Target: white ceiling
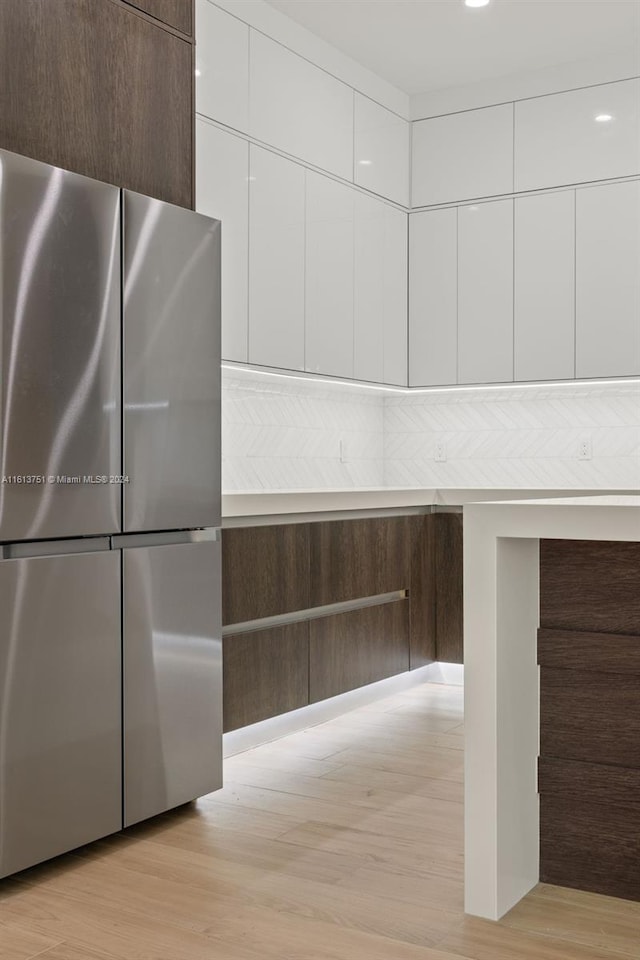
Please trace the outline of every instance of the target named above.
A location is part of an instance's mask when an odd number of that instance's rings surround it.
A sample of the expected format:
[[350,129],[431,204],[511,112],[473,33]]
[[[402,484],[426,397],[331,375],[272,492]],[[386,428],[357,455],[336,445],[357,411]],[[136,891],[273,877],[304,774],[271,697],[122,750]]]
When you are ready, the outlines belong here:
[[477,9],[466,8],[462,0],[266,0],[275,8],[408,94],[413,94],[536,70],[569,62],[612,55],[640,45],[640,0],[491,0],[489,6]]

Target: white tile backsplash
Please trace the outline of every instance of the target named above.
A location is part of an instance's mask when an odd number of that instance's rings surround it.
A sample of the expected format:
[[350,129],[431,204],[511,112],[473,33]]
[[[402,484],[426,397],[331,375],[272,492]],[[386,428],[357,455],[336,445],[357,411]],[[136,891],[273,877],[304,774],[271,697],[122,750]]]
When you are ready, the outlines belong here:
[[281,376],[270,376],[258,372],[223,368],[222,442],[223,488],[224,492],[379,487],[384,483],[383,400],[378,394],[356,387]]
[[[385,485],[432,487],[615,488],[640,487],[640,383],[632,383],[551,385],[448,392],[442,391],[389,398],[384,400]],[[592,459],[579,459],[579,447],[582,439],[591,440]],[[434,460],[436,443],[445,445],[447,462]]]
[[[640,488],[640,383],[547,385],[399,394],[378,393],[355,386],[263,374],[238,368],[224,368],[223,373],[223,486],[224,492],[384,487]],[[579,459],[579,444],[584,438],[591,441],[592,459]],[[445,444],[446,462],[434,460],[436,444]]]

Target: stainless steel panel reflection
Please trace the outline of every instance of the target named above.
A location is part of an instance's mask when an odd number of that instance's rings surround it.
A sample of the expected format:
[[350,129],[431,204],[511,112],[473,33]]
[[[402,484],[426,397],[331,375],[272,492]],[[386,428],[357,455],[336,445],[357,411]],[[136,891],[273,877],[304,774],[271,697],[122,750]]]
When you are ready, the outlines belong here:
[[118,553],[101,553],[0,561],[0,876],[7,875],[108,834],[121,828],[121,650],[119,606],[120,568]]
[[124,529],[128,531],[211,526],[219,525],[220,465],[220,223],[187,210],[124,191],[124,471],[130,479],[124,490]]
[[[0,541],[115,532],[120,529],[120,489],[117,484],[83,483],[83,477],[113,476],[121,473],[119,348],[120,338],[120,273],[119,192],[117,188],[0,150],[0,481]],[[24,483],[12,478],[26,476],[42,479]],[[80,478],[71,482],[55,482],[57,477]]]
[[213,542],[124,549],[124,693],[125,825],[129,825],[218,789],[222,784],[222,662],[220,596],[220,543]]

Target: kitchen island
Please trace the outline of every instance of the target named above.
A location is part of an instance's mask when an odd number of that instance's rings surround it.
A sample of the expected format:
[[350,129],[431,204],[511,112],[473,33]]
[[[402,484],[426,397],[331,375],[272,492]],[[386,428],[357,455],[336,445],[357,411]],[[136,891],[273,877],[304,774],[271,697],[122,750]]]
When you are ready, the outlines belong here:
[[[465,912],[497,921],[537,883],[540,877],[540,819],[537,771],[540,731],[539,675],[536,644],[540,617],[540,541],[586,541],[611,545],[640,543],[640,496],[601,496],[549,500],[498,502],[468,505],[465,509],[464,548],[465,749]],[[597,638],[620,639],[628,646],[639,632],[635,592],[630,592],[631,615],[623,629],[602,634],[603,626],[582,627],[571,636],[596,648]],[[627,568],[627,588],[635,589],[638,566]],[[637,700],[632,700],[633,723],[637,723]],[[622,766],[613,767],[618,779]]]

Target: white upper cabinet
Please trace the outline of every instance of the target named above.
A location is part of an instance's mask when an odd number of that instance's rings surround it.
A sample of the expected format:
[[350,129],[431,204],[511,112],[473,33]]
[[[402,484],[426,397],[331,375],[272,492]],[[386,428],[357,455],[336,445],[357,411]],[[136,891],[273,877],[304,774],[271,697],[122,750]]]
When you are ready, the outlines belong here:
[[248,230],[248,183],[249,147],[247,142],[198,118],[196,122],[196,211],[222,220],[222,359],[247,362],[248,317],[247,312]]
[[250,149],[249,345],[248,358],[250,363],[289,369],[304,369],[304,274],[305,252],[305,170],[300,165],[253,145]]
[[457,377],[457,208],[450,208],[413,214],[410,218],[409,277],[410,302],[409,315],[409,386],[422,386],[456,384]]
[[354,369],[354,214],[355,192],[352,188],[307,170],[306,219],[306,302],[305,319],[306,341],[305,366],[309,372],[352,378]]
[[515,200],[515,315],[514,320],[515,352],[515,380],[520,381],[571,379],[575,374],[575,308],[574,285],[575,231],[575,195],[572,189],[560,192],[519,198]]
[[631,181],[576,190],[576,374],[579,378],[640,375],[640,181]]
[[251,136],[305,161],[349,180],[353,178],[353,90],[317,67],[260,33],[251,29],[250,46],[250,132]]
[[412,206],[421,206],[511,193],[513,189],[513,104],[505,104],[419,121],[413,124],[412,183]]
[[356,184],[406,206],[409,202],[409,123],[356,91],[354,101],[355,135],[354,180]]
[[508,199],[458,208],[458,371],[460,383],[476,383],[507,382],[513,380],[513,200]]
[[385,203],[356,192],[355,200],[354,291],[354,378],[363,380],[407,386],[407,215]]
[[223,11],[208,0],[196,0],[196,112],[243,132],[248,131],[249,77],[249,27],[238,19]]
[[515,187],[516,191],[635,175],[640,173],[640,79],[631,79],[518,102],[515,106]]

